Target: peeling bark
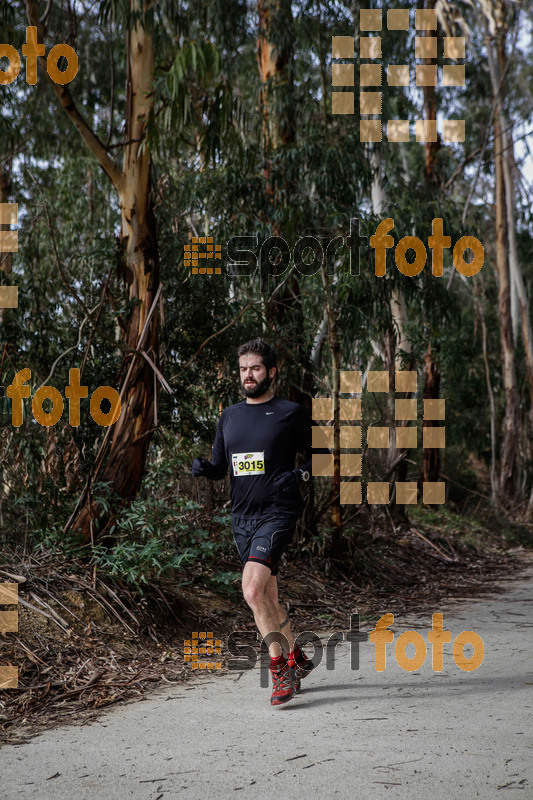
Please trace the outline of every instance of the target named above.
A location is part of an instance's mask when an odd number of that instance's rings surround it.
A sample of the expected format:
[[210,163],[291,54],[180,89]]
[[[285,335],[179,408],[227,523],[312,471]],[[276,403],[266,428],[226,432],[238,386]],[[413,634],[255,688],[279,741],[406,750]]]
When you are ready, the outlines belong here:
[[[499,85],[498,72],[493,52],[493,45],[489,41],[488,54],[496,113],[494,117],[495,202],[496,264],[498,291],[498,309],[502,363],[502,380],[505,398],[505,413],[501,431],[502,435],[500,454],[500,472],[499,489],[502,496],[513,497],[517,489],[517,463],[519,428],[519,401],[516,376],[515,349],[511,312],[511,279],[509,265],[507,214],[504,168],[504,160],[507,156],[504,150],[503,133],[502,100],[504,88]],[[501,63],[505,50],[503,21],[499,31],[499,59]]]
[[[440,391],[440,371],[430,343],[428,343],[427,349],[424,358],[424,384],[423,399],[438,399]],[[422,482],[435,482],[438,480],[440,468],[440,452],[438,448],[423,448],[421,478]],[[427,420],[422,424],[426,427],[435,427],[441,424],[431,420]]]
[[[130,0],[130,12],[137,21],[128,34],[127,49],[127,102],[125,126],[125,144],[122,171],[116,166],[107,149],[90,128],[77,108],[68,86],[49,81],[61,106],[79,132],[87,146],[111,180],[118,194],[121,217],[120,245],[121,257],[119,268],[133,306],[124,324],[126,352],[120,373],[128,377],[121,390],[122,406],[120,418],[106,435],[96,460],[96,467],[67,525],[77,531],[85,542],[94,541],[99,529],[101,536],[113,519],[92,499],[91,485],[97,481],[108,482],[123,503],[134,499],[141,485],[148,449],[154,428],[154,373],[147,361],[138,351],[141,334],[145,328],[142,348],[158,366],[157,310],[146,326],[148,314],[159,286],[159,266],[155,220],[151,189],[151,153],[146,141],[146,124],[153,107],[153,74],[154,64],[153,33],[145,23],[145,14],[151,7],[153,0]],[[26,0],[28,21],[37,27],[39,40],[44,42],[45,30],[39,20],[36,0]],[[40,66],[48,80],[45,58],[39,57]]]

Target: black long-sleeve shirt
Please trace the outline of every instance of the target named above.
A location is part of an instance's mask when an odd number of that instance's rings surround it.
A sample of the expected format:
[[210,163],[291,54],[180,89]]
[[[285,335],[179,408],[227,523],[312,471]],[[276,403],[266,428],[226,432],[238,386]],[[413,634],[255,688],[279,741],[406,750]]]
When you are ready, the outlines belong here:
[[[272,513],[300,515],[304,504],[298,489],[291,492],[279,490],[274,484],[274,479],[284,472],[294,469],[296,453],[304,453],[307,458],[311,458],[312,421],[306,410],[298,404],[275,396],[271,400],[261,403],[248,403],[244,400],[224,410],[219,421],[211,459],[213,480],[225,477],[229,466],[230,470],[232,513],[236,516],[247,518],[259,518]],[[300,468],[311,471],[311,459]]]

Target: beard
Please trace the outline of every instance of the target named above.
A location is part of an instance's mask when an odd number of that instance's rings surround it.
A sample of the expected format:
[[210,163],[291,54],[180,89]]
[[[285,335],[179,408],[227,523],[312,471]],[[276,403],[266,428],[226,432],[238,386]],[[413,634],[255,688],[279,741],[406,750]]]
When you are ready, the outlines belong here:
[[253,399],[261,396],[266,393],[275,378],[271,378],[267,375],[262,381],[251,386],[245,386],[243,382],[243,391],[245,396]]

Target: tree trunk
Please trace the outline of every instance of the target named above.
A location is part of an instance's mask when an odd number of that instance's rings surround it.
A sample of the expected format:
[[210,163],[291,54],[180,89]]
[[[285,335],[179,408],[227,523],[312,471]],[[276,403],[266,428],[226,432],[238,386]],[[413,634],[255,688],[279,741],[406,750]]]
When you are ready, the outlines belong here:
[[[426,320],[429,331],[429,338],[424,359],[424,384],[423,395],[424,399],[438,399],[440,390],[440,371],[438,363],[435,357],[435,347],[432,341],[431,324]],[[437,155],[441,146],[438,135],[437,140],[424,143],[424,177],[428,196],[434,193],[438,182],[438,176],[436,168]],[[423,448],[421,475],[421,482],[434,482],[438,480],[440,468],[440,450],[436,448]],[[423,86],[424,102],[424,118],[432,122],[436,122],[437,112],[435,90],[435,86]],[[439,424],[430,420],[422,422],[424,427],[434,427]],[[426,4],[426,8],[435,9],[435,0],[431,0]],[[423,63],[435,65],[437,60],[426,58]],[[435,36],[435,31],[425,31],[424,36]]]
[[[98,520],[100,533],[108,527],[112,518],[91,496],[91,485],[97,481],[109,483],[122,502],[127,502],[135,497],[141,485],[148,449],[154,428],[154,373],[147,359],[138,351],[143,350],[157,367],[158,360],[157,311],[152,307],[159,287],[159,267],[156,228],[151,191],[151,153],[146,138],[146,124],[153,107],[153,72],[154,64],[153,33],[145,13],[151,9],[153,0],[129,0],[130,12],[136,24],[127,34],[127,90],[123,171],[118,170],[107,149],[92,130],[79,112],[67,86],[50,82],[59,102],[112,182],[117,192],[121,215],[120,247],[121,253],[120,273],[126,285],[132,308],[124,323],[126,351],[121,371],[126,377],[121,389],[121,414],[114,426],[108,429],[96,460],[95,469],[65,529],[73,527],[85,542],[92,541],[98,532],[92,524]],[[36,0],[25,0],[30,24],[37,26],[39,39],[44,41],[45,31],[39,20]],[[46,61],[40,56],[41,67],[46,76]],[[108,445],[107,461],[104,465]]]
[[[501,495],[510,498],[514,497],[517,487],[517,478],[516,474],[519,428],[519,400],[517,388],[515,358],[515,344],[513,335],[510,294],[511,290],[508,247],[507,208],[505,189],[504,160],[507,156],[504,150],[502,134],[504,124],[502,102],[504,87],[500,85],[491,41],[487,46],[495,106],[494,125],[495,195],[496,259],[498,291],[498,310],[502,359],[502,378],[505,397],[505,413],[502,429],[502,441],[500,455],[500,476],[499,487]],[[501,59],[505,49],[504,30],[500,29],[499,51]]]
[[[289,97],[292,87],[293,39],[291,35],[293,21],[290,0],[258,0],[259,27],[257,45],[258,68],[261,85],[260,103],[263,117],[263,145],[268,196],[272,210],[290,196],[292,189],[291,181],[285,177],[281,186],[272,175],[271,162],[272,155],[282,147],[292,145],[295,140],[294,106]],[[310,411],[313,376],[308,353],[304,345],[302,333],[304,325],[298,277],[293,273],[280,294],[273,300],[266,300],[265,313],[267,328],[275,334],[279,329],[290,324],[296,330],[291,338],[292,356],[301,366],[301,379],[298,385],[291,381],[286,392],[288,399],[303,405]],[[279,354],[281,367],[287,362],[289,354],[280,350]],[[282,236],[278,224],[271,227],[273,235]],[[271,220],[274,214],[268,214]]]
[[[390,305],[394,327],[395,341],[393,354],[389,371],[390,375],[390,386],[395,387],[395,372],[406,368],[402,363],[402,353],[409,353],[409,362],[407,369],[414,369],[414,361],[411,342],[406,338],[405,329],[407,321],[407,306],[404,293],[398,290],[393,290]],[[396,435],[393,442],[390,442],[387,471],[393,468],[390,480],[391,486],[395,491],[396,482],[403,482],[407,481],[408,467],[407,458],[408,450],[396,447]],[[399,428],[409,426],[409,421],[395,420],[395,399],[416,399],[416,393],[398,393],[395,389],[395,393],[389,392],[391,427]],[[409,522],[405,506],[396,501],[391,507],[390,511],[393,522],[397,525],[404,525]]]
[[[407,464],[405,460],[407,451],[396,448],[396,437],[393,431],[395,427],[405,424],[395,420],[395,395],[392,390],[394,386],[396,369],[401,369],[400,349],[410,351],[411,347],[405,335],[405,324],[407,320],[407,307],[403,290],[399,287],[392,290],[389,306],[390,310],[391,326],[385,333],[383,339],[378,348],[381,353],[384,364],[389,373],[389,384],[391,388],[386,399],[385,421],[389,426],[389,445],[384,460],[384,473],[390,477],[390,498],[394,498],[395,486],[396,482],[405,480],[407,472]],[[368,157],[372,172],[371,194],[372,210],[376,216],[385,215],[388,204],[387,190],[383,180],[381,150],[375,145],[369,145]],[[404,505],[391,502],[389,512],[394,524],[405,525],[408,521]],[[409,175],[404,172],[404,181],[408,183]],[[403,454],[403,459],[399,460]]]
[[[494,57],[491,45],[489,45],[489,63],[492,87],[497,101],[496,116],[498,117],[501,136],[502,169],[506,206],[506,215],[508,239],[508,255],[511,290],[510,304],[513,339],[516,340],[521,327],[529,390],[529,433],[533,432],[533,340],[530,316],[529,301],[519,260],[516,237],[515,185],[513,180],[514,158],[514,147],[513,136],[504,109],[504,94],[505,84],[500,77],[506,74],[507,64],[504,33],[502,32],[497,41],[497,58]],[[522,443],[521,459],[525,462],[531,459],[531,447],[526,430],[521,438]],[[533,488],[532,486],[528,509],[528,514],[533,516]],[[516,295],[516,307],[513,314],[513,299]]]
[[[130,33],[127,50],[128,56],[127,111],[125,138],[130,144],[125,147],[123,163],[123,181],[119,194],[121,217],[120,245],[122,258],[121,269],[130,300],[136,301],[125,324],[126,347],[132,351],[136,350],[159,284],[159,266],[156,230],[151,188],[151,153],[144,140],[146,123],[152,107],[152,89],[154,58],[152,34],[138,24]],[[130,353],[125,355],[122,370],[127,374],[133,358],[134,362],[122,400],[122,414],[114,426],[107,462],[99,478],[102,482],[110,482],[114,491],[125,501],[134,499],[141,485],[148,450],[154,428],[154,372],[144,357]],[[157,312],[148,323],[148,331],[143,340],[143,349],[157,365],[158,355]],[[100,509],[85,506],[73,523],[73,527],[83,533],[86,539],[88,533],[89,513],[101,516]],[[137,4],[136,0],[131,0],[132,7]]]
[[484,307],[486,300],[481,276],[474,276],[474,301],[477,308],[481,324],[482,334],[482,348],[485,371],[485,375],[490,406],[491,457],[490,477],[491,483],[491,500],[495,505],[498,495],[498,488],[496,462],[496,410],[489,365],[487,341],[487,329],[485,320]]
[[[424,359],[424,384],[423,399],[438,399],[440,388],[440,371],[432,349],[431,343],[428,344]],[[436,448],[423,448],[421,480],[424,482],[434,482],[438,480],[440,468],[440,451]],[[430,420],[425,420],[423,424],[426,427],[436,427],[440,423]]]
[[512,496],[515,488],[518,426],[518,396],[516,382],[514,347],[510,302],[510,284],[508,263],[506,217],[502,160],[503,156],[502,151],[499,120],[495,120],[494,126],[495,138],[495,164],[496,234],[496,265],[498,280],[498,307],[502,361],[502,375],[505,397],[505,413],[502,429],[502,440],[500,460],[500,490],[502,494]]
[[276,112],[274,99],[279,102],[281,92],[290,91],[292,84],[293,39],[292,34],[292,13],[290,0],[258,0],[258,9],[259,25],[257,45],[258,66],[261,83],[261,93],[260,100],[263,118],[264,150],[268,151],[277,149],[280,145],[293,143],[295,134],[294,111],[291,103],[282,103],[282,112]]
[[[425,170],[424,176],[426,184],[431,185],[437,183],[437,175],[436,166],[437,154],[441,147],[439,136],[437,135],[436,141],[425,141],[424,146]],[[428,85],[423,87],[424,105],[424,119],[431,121],[436,121],[437,117],[436,112],[436,105],[435,86]],[[421,8],[431,9],[435,9],[435,0],[430,0],[425,5],[423,1],[419,4]],[[438,62],[433,58],[426,58],[421,61],[428,65],[434,65]],[[421,35],[433,37],[436,36],[436,31],[423,31]]]
[[329,334],[329,342],[332,359],[333,411],[334,443],[333,452],[334,472],[330,497],[331,519],[332,530],[330,552],[331,557],[337,559],[342,558],[342,545],[341,541],[342,529],[342,517],[340,499],[340,489],[341,483],[340,468],[340,346],[338,332],[338,315],[333,300],[329,280],[325,265],[322,270],[323,283],[325,292]]

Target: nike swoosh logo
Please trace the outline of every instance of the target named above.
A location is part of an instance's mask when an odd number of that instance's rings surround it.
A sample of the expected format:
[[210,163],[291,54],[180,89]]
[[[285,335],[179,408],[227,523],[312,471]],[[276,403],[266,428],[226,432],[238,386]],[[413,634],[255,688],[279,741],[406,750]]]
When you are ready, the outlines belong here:
[[275,412],[266,412],[265,411],[266,415],[270,415],[274,413]]

